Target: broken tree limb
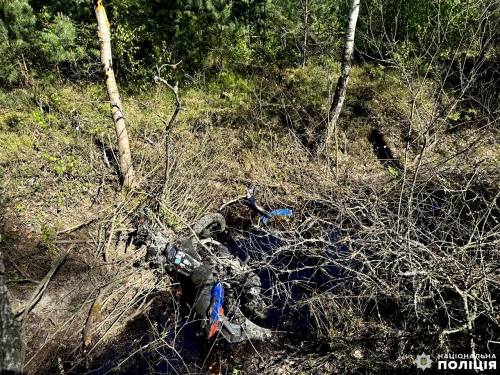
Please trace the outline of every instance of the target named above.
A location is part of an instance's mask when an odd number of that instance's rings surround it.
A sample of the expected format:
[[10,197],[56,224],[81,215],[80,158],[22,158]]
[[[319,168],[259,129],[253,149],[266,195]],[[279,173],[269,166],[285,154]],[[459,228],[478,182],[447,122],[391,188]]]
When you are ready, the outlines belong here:
[[[178,82],[176,82],[174,87],[165,79],[164,79],[159,76],[161,69],[165,66],[170,66],[175,69],[181,62],[181,61],[176,64],[165,64],[161,66],[158,70],[158,75],[153,76],[155,83],[161,82],[171,90],[174,95],[176,103],[176,107],[172,116],[165,128],[165,164],[164,179],[164,183],[161,194],[161,200],[165,199],[167,190],[167,186],[169,165],[169,154],[168,156],[169,149],[170,131],[175,120],[180,110],[187,110],[187,108],[182,107],[178,94]],[[162,120],[164,123],[166,122]]]
[[109,290],[113,288],[114,283],[110,283],[104,287],[100,290],[98,295],[94,301],[90,310],[85,326],[83,330],[83,343],[85,347],[89,346],[92,342],[92,334],[94,323],[99,317],[102,306],[102,301],[105,295]]
[[225,202],[219,207],[218,211],[220,211],[226,207],[233,204],[240,202],[242,200],[247,198],[246,194],[244,195],[238,196],[237,198],[227,202]]
[[[66,252],[62,254],[54,265],[44,278],[39,284],[35,291],[32,294],[31,298],[25,306],[21,322],[21,333],[23,337],[25,336],[26,326],[26,321],[29,313],[35,306],[41,298],[47,287],[52,277],[62,264],[64,263],[73,247],[70,247]],[[22,358],[25,358],[26,350],[26,344],[24,344],[22,351]]]
[[54,274],[65,261],[67,258],[72,248],[68,249],[57,261],[52,268],[42,280],[36,289],[32,294],[30,299],[22,311],[23,315],[21,322],[23,329],[25,325],[26,320],[29,313],[35,306],[41,298],[47,287],[51,279]]

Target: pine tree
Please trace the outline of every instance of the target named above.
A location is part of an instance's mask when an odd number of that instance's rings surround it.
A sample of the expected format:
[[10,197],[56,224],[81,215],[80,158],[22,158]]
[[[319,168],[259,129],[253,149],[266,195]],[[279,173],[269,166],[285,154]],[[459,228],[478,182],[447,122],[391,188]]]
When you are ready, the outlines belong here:
[[31,8],[27,0],[16,0],[12,1],[0,1],[0,79],[5,82],[10,83],[18,82],[23,77],[27,83],[29,76],[29,61],[31,46],[30,39],[32,38],[35,28],[35,17]]

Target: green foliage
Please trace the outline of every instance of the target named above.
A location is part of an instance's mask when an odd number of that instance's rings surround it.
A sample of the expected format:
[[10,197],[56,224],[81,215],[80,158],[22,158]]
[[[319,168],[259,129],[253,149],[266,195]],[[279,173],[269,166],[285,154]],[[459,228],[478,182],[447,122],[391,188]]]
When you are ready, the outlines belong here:
[[0,130],[5,131],[18,131],[22,129],[24,125],[24,117],[17,113],[10,113],[0,119]]
[[0,80],[9,83],[15,82],[23,76],[28,74],[28,64],[27,59],[31,48],[30,41],[35,25],[35,17],[31,8],[27,0],[15,0],[11,1],[0,1]]
[[27,0],[16,0],[10,1],[0,1],[0,82],[15,85],[21,83],[32,85],[34,77],[41,73],[45,77],[55,73],[54,66],[59,74],[62,63],[74,63],[85,55],[84,48],[76,43],[77,31],[69,17],[60,14],[56,15],[49,13],[48,8],[45,7],[36,15]]
[[[481,14],[491,11],[491,1],[475,2],[448,0],[439,1],[429,0],[417,1],[405,0],[398,2],[393,2],[381,0],[374,0],[365,4],[361,8],[359,29],[357,45],[369,55],[386,61],[394,57],[408,64],[413,64],[412,59],[424,58],[427,62],[436,58],[441,61],[449,61],[457,52],[461,52],[466,49],[474,55],[479,51],[482,37],[477,33],[478,29],[492,27],[494,22],[492,17],[481,20]],[[416,65],[424,63],[420,61]]]
[[14,90],[16,91],[4,92],[0,92],[0,105],[9,108],[13,110],[21,111],[28,106],[32,104],[32,98],[27,90]]
[[181,222],[179,220],[175,215],[168,211],[164,209],[160,209],[160,210],[159,214],[161,219],[165,222],[168,227],[173,229],[174,231],[178,230],[181,226]]
[[81,23],[91,23],[95,21],[95,17],[93,11],[91,1],[87,0],[29,0],[30,4],[35,11],[36,12],[44,11],[49,13],[52,15],[64,15],[69,17],[76,22]]
[[48,63],[60,63],[66,61],[73,61],[83,56],[84,52],[81,46],[76,46],[76,29],[69,17],[61,15],[54,17],[48,12],[47,8],[43,8],[42,12],[38,15],[42,28],[38,35],[38,49],[42,52],[45,59]]
[[78,167],[78,161],[76,157],[71,155],[62,157],[53,156],[46,153],[41,153],[41,157],[46,160],[50,163],[52,169],[57,175],[70,174]]
[[448,119],[452,121],[458,121],[460,118],[460,113],[454,112],[453,112],[448,115]]
[[[342,39],[339,34],[343,28],[347,9],[345,5],[333,1],[309,0],[307,9],[291,0],[175,0],[166,2],[162,0],[110,0],[105,3],[111,27],[112,46],[116,76],[138,80],[149,80],[154,70],[163,63],[173,63],[183,59],[183,68],[191,73],[201,69],[219,76],[221,72],[231,70],[246,71],[245,67],[254,66],[267,67],[270,62],[281,67],[292,67],[301,62],[306,54],[308,60],[324,65],[335,65],[335,61]],[[91,3],[83,0],[63,1],[16,0],[10,3],[3,2],[0,9],[9,17],[2,17],[0,32],[8,42],[0,47],[4,51],[0,79],[11,84],[30,83],[30,79],[45,76],[59,78],[85,75],[90,76],[89,69],[99,70],[98,64],[93,64],[98,56],[98,47],[95,35],[96,26]],[[305,35],[307,40],[307,51],[303,51],[302,43]],[[180,72],[170,72],[172,79],[177,79]],[[304,17],[307,12],[307,23]]]
[[56,253],[55,232],[53,228],[51,228],[44,224],[42,224],[41,231],[41,240],[38,244],[37,246],[39,250],[39,251],[44,252],[48,255],[53,255]]
[[42,112],[40,110],[36,110],[32,112],[32,116],[33,120],[40,128],[44,129],[49,126],[48,125],[47,122],[46,122]]
[[397,178],[399,175],[400,174],[398,170],[395,168],[391,166],[388,166],[387,168],[389,175],[393,178]]
[[[290,0],[107,0],[105,4],[110,22],[115,69],[118,77],[128,79],[134,76],[134,82],[150,80],[152,73],[158,66],[183,60],[182,69],[190,74],[200,71],[220,77],[222,71],[246,72],[254,67],[267,68],[272,65],[282,69],[309,63],[327,67],[334,73],[338,70],[348,6],[348,2],[313,0],[297,2]],[[377,57],[384,62],[381,67],[392,61],[418,73],[426,70],[433,55],[437,61],[447,61],[466,46],[469,57],[481,56],[482,43],[477,29],[494,30],[493,26],[500,17],[492,9],[489,2],[471,2],[447,0],[437,2],[433,0],[391,2],[383,0],[362,3],[356,45],[369,56]],[[15,0],[0,2],[0,81],[11,84],[29,83],[31,79],[49,75],[55,78],[82,76],[90,78],[99,71],[95,18],[91,2],[84,0],[65,1],[61,0]],[[171,79],[178,79],[181,75],[179,70],[168,72]],[[492,12],[486,23],[480,17],[487,12]]]
[[326,82],[327,74],[325,70],[319,67],[310,65],[303,68],[291,69],[287,70],[287,74],[286,78],[287,88],[291,94],[291,98],[292,102],[304,105],[312,105],[318,107],[325,103],[324,102],[328,95]]
[[3,43],[7,41],[12,47],[19,48],[27,47],[30,34],[35,24],[35,17],[31,8],[27,0],[15,0],[11,1],[4,1],[0,2],[0,12],[1,16],[0,21],[0,35]]
[[[26,135],[18,135],[10,133],[5,133],[1,132],[0,135],[0,148],[3,152],[0,152],[0,163],[4,163],[8,164],[12,163],[14,164],[18,161],[27,158],[29,154],[28,151],[33,150],[33,139]],[[20,158],[16,160],[14,157]]]
[[222,99],[224,99],[224,106],[231,107],[237,107],[240,105],[244,105],[252,91],[253,88],[250,79],[243,77],[242,75],[232,71],[225,70],[220,73],[220,77],[218,82],[211,82],[207,84],[207,86],[209,93],[217,95]]

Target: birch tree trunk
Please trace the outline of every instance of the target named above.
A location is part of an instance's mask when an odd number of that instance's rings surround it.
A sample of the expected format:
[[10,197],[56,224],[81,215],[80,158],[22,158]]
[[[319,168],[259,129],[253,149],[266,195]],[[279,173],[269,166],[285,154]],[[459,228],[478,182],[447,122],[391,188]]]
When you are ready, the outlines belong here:
[[335,129],[344,101],[351,67],[354,48],[355,31],[360,5],[360,0],[351,0],[350,8],[345,39],[344,55],[342,60],[341,71],[329,112],[329,120],[327,126],[327,130],[323,147],[325,149]]
[[102,0],[93,0],[94,8],[98,26],[98,33],[100,48],[100,52],[102,67],[106,81],[107,92],[109,97],[111,112],[117,136],[118,154],[119,164],[124,186],[130,187],[134,185],[134,173],[128,136],[125,123],[125,119],[121,102],[112,66],[112,59],[109,24]]
[[23,341],[22,343],[20,323],[16,321],[10,310],[4,276],[4,269],[2,259],[2,254],[0,251],[0,374],[10,374],[12,375],[21,374],[23,360],[22,353]]

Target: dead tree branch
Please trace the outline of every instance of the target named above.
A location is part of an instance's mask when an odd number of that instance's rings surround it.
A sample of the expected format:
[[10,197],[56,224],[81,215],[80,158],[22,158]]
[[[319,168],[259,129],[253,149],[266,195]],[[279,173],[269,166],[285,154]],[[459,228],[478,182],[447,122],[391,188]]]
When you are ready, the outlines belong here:
[[[174,122],[178,114],[182,110],[186,110],[188,109],[182,106],[179,98],[178,91],[178,83],[177,81],[173,87],[166,79],[159,77],[162,68],[166,66],[171,66],[174,70],[182,61],[182,60],[175,64],[165,64],[161,66],[158,70],[158,75],[155,75],[154,78],[155,83],[162,82],[174,95],[176,103],[176,107],[169,121],[166,125],[165,130],[165,160],[164,183],[161,195],[161,200],[163,200],[166,196],[168,176],[169,164],[169,154],[170,132],[172,128]],[[164,123],[166,122],[162,120]]]

